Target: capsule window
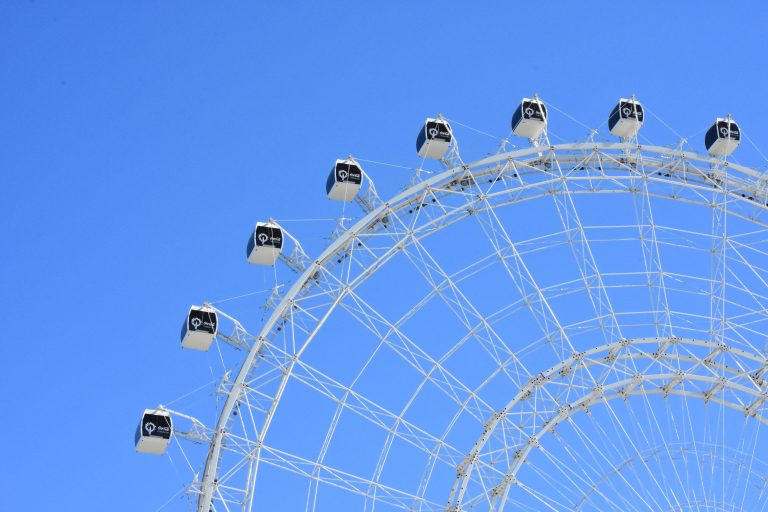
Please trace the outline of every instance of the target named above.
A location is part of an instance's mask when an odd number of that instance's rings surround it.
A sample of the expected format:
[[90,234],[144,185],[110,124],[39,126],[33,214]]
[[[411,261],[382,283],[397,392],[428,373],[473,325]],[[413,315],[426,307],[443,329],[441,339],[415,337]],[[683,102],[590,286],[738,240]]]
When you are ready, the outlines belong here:
[[626,101],[622,101],[620,104],[620,110],[621,118],[626,119],[635,119],[640,122],[642,122],[644,117],[642,106],[638,103]]
[[360,184],[362,180],[362,172],[358,165],[353,162],[345,161],[336,164],[335,169],[336,181],[341,183]]
[[170,439],[172,430],[171,416],[155,414],[145,414],[142,419],[141,430],[143,437],[155,437],[163,439]]
[[546,121],[546,107],[542,103],[535,101],[523,101],[523,115],[524,119],[529,119],[542,121]]
[[432,140],[437,140],[441,141],[450,142],[451,140],[451,133],[447,125],[444,123],[436,121],[431,121],[426,123],[426,135],[427,139]]
[[201,308],[199,309],[192,309],[188,316],[188,324],[187,329],[190,331],[199,331],[211,334],[216,333],[217,323],[216,312]]
[[258,225],[255,231],[254,238],[257,247],[266,246],[277,248],[281,248],[283,242],[281,229],[273,226],[263,225]]
[[739,129],[736,123],[724,121],[720,121],[717,123],[718,135],[719,138],[729,138],[735,140],[740,140],[740,134]]

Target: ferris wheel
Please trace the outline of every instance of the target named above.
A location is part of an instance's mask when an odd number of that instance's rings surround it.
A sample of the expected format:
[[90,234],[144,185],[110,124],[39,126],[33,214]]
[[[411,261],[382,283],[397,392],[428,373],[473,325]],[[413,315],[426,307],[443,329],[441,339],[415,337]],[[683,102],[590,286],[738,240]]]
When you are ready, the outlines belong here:
[[181,346],[215,353],[224,370],[214,385],[216,420],[212,425],[169,404],[144,411],[136,435],[137,451],[161,454],[176,449],[191,469],[190,508],[200,511],[313,510],[520,511],[768,510],[768,355],[768,182],[763,174],[728,159],[741,142],[741,129],[731,117],[717,118],[704,136],[707,154],[640,143],[639,134],[646,114],[635,97],[619,99],[606,122],[615,140],[552,144],[547,133],[549,111],[536,95],[521,101],[512,115],[512,133],[528,146],[510,149],[504,144],[491,155],[469,163],[462,158],[452,122],[440,116],[427,119],[417,135],[417,156],[443,167],[423,179],[421,174],[392,198],[380,198],[360,158],[337,159],[326,182],[328,199],[360,205],[360,218],[338,231],[322,253],[311,258],[281,222],[272,220],[257,223],[247,242],[246,255],[250,264],[274,266],[292,279],[273,291],[264,320],[239,318],[213,302],[191,307],[182,325]]

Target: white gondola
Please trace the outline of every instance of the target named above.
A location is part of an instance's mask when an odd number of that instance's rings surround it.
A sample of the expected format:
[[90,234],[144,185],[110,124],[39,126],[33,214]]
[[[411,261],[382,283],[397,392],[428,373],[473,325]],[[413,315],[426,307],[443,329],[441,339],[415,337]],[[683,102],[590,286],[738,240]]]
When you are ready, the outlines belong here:
[[209,349],[217,333],[218,324],[217,314],[215,310],[209,307],[191,306],[188,314],[181,329],[181,344],[183,348],[205,351]]
[[644,119],[644,113],[642,105],[633,97],[629,99],[621,98],[611,112],[609,116],[608,126],[611,133],[615,136],[625,139],[633,138],[637,134],[643,123]]
[[357,162],[351,158],[346,160],[337,160],[328,177],[326,185],[326,191],[329,199],[348,202],[353,200],[357,195],[361,187],[363,173],[361,168]]
[[146,409],[143,414],[135,435],[136,450],[139,452],[161,455],[165,452],[170,441],[172,433],[172,421],[169,413],[159,410]]
[[275,224],[258,222],[249,238],[247,246],[247,258],[249,263],[269,266],[273,265],[279,256],[283,245],[283,234],[281,228]]
[[450,125],[446,121],[441,118],[434,119],[428,118],[419,132],[417,138],[416,145],[418,156],[422,158],[440,159],[444,157],[450,146],[453,137]]
[[713,124],[706,133],[705,138],[705,146],[710,155],[717,157],[726,157],[733,153],[740,144],[740,130],[737,124],[728,116],[725,118],[717,118]]
[[546,107],[542,101],[535,97],[534,99],[524,98],[513,114],[511,124],[513,133],[518,136],[524,137],[530,139],[535,139],[545,130],[547,123],[547,111]]

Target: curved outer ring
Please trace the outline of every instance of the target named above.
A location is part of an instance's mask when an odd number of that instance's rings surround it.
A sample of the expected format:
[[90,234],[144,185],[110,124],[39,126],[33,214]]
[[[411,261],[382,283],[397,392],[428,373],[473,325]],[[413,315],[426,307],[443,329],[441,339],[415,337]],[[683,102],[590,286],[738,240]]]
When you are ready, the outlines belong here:
[[[476,461],[495,428],[509,412],[535,389],[543,386],[564,369],[571,370],[585,360],[590,367],[602,359],[596,355],[624,348],[625,344],[618,342],[593,348],[572,356],[543,372],[523,386],[500,412],[492,416],[485,425],[483,433],[472,447],[465,461],[466,466],[459,468],[458,480],[461,482],[452,494],[449,510],[462,511],[461,504],[468,481]],[[564,405],[563,409],[543,424],[516,456],[498,487],[505,495],[509,490],[509,484],[515,481],[516,475],[532,448],[537,445],[541,437],[569,418],[578,408],[586,406],[595,399],[600,398],[602,402],[607,402],[620,396],[627,386],[635,387],[644,382],[676,378],[675,372],[645,374],[637,380],[635,376],[608,384]],[[718,385],[750,395],[761,403],[765,401],[766,392],[762,384],[760,392],[729,380],[721,382],[716,377],[688,374],[685,379]],[[671,343],[710,348],[715,353],[721,349],[715,343],[685,338],[670,338]],[[764,358],[738,348],[724,347],[726,351],[760,364],[762,370],[768,363]],[[666,341],[661,338],[639,338],[631,340],[625,340],[626,346],[649,345],[658,345]],[[719,366],[723,372],[755,381],[749,373],[713,363],[713,366]],[[702,394],[671,389],[668,394],[705,398]],[[741,406],[726,400],[708,398],[713,402],[735,409],[741,410]],[[641,391],[627,390],[628,395],[647,395],[661,393],[660,389]],[[768,424],[768,418],[754,416],[761,423]],[[656,358],[655,354],[648,352],[643,355],[648,358]]]
[[[297,295],[311,279],[317,270],[330,260],[360,233],[368,229],[388,211],[405,205],[409,200],[425,189],[461,176],[468,170],[534,155],[558,151],[642,151],[710,164],[713,170],[724,183],[733,181],[719,167],[736,170],[765,185],[765,181],[761,174],[750,168],[692,152],[676,150],[657,146],[646,146],[629,143],[590,143],[561,144],[528,148],[491,156],[466,165],[455,167],[414,185],[399,194],[389,201],[376,207],[332,243],[301,275],[293,284],[262,328],[256,342],[243,361],[216,424],[210,449],[207,458],[197,508],[197,512],[210,512],[216,478],[227,422],[243,389],[243,384],[263,342]],[[284,387],[291,373],[287,371],[280,385],[280,390]],[[735,181],[735,188],[742,188],[745,184]],[[268,414],[274,412],[274,405]],[[261,432],[262,439],[266,431]]]

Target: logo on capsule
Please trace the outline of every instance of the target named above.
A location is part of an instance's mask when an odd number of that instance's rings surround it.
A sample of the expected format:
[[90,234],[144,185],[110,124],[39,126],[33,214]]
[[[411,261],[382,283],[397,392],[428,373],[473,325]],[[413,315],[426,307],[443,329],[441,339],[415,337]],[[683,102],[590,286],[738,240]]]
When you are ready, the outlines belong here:
[[144,428],[147,433],[150,437],[157,428],[155,424],[151,422],[147,422],[146,424],[145,422]]
[[346,181],[348,177],[348,173],[349,174],[347,170],[341,169],[343,170],[339,170],[338,175],[340,181]]
[[434,128],[430,128],[429,131],[430,138],[434,138],[438,135],[439,131],[437,128],[433,127]]
[[532,107],[528,107],[525,109],[525,113],[527,117],[532,117],[534,114],[535,113],[533,108]]
[[623,111],[624,116],[627,117],[631,114],[631,109],[628,107],[624,107],[622,111]]
[[262,244],[266,244],[269,239],[269,236],[265,233],[261,233],[257,235],[258,241]]
[[720,131],[721,135],[726,136],[728,135],[728,128],[724,126],[720,128]]
[[196,330],[197,329],[201,326],[202,322],[203,321],[199,318],[192,318],[191,321],[192,328]]

